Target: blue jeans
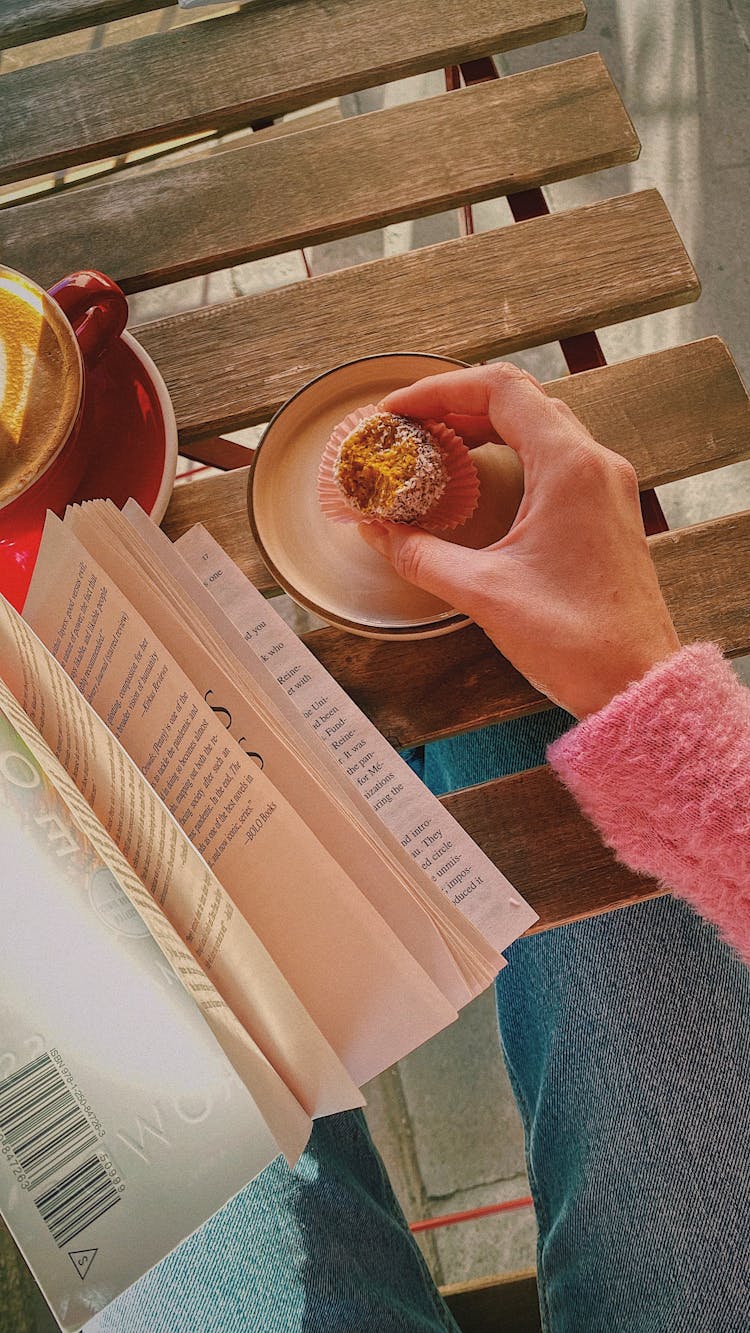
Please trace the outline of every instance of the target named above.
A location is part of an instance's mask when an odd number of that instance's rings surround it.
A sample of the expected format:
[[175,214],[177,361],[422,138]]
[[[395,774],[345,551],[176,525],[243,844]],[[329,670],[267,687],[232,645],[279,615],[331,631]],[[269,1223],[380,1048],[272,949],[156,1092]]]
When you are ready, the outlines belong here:
[[[502,1046],[525,1127],[528,1169],[539,1228],[538,1270],[544,1333],[748,1333],[750,1321],[750,972],[687,907],[668,896],[515,942],[496,987]],[[359,1112],[318,1120],[307,1149],[293,1173],[279,1159],[208,1223],[104,1312],[93,1326],[122,1333],[424,1333],[457,1328],[432,1283]],[[542,762],[546,743],[571,724],[566,715],[556,711],[438,743],[411,760],[438,793]]]

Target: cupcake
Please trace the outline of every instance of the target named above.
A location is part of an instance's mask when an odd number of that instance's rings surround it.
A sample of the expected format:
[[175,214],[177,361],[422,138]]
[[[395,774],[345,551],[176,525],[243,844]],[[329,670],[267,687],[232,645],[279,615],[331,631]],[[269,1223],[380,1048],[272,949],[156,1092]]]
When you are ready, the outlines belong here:
[[472,514],[478,499],[478,478],[468,450],[451,429],[439,422],[423,423],[370,406],[354,412],[338,425],[329,440],[321,462],[318,485],[321,507],[328,518],[340,522],[387,521],[419,525],[437,530],[456,527]]
[[448,476],[446,463],[438,443],[424,426],[405,417],[386,412],[377,412],[358,423],[344,438],[340,444],[333,472],[335,484],[348,502],[364,516],[396,522],[413,523],[424,517],[445,492]]

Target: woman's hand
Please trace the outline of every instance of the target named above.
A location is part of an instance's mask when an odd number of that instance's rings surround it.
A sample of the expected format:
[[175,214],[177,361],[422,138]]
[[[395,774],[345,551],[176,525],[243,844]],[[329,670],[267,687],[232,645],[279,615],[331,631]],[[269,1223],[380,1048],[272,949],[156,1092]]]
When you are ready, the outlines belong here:
[[497,364],[433,376],[388,396],[384,409],[419,419],[438,419],[453,427],[470,447],[489,441],[510,446],[523,464],[523,499],[508,534],[481,550],[471,549],[401,524],[360,524],[362,539],[389,559],[402,577],[451,604],[478,623],[498,648],[532,684],[579,719],[596,710],[680,646],[651,561],[642,524],[635,471],[625,459],[599,445],[562,401],[549,398],[533,378],[510,364]]

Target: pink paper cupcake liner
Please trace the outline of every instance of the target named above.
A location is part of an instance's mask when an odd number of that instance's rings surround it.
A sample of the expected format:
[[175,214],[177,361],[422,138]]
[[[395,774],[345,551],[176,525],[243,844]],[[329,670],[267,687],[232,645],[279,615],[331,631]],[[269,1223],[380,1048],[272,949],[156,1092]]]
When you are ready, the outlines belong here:
[[[475,510],[479,496],[479,482],[477,473],[469,451],[456,433],[442,422],[426,421],[425,425],[441,449],[448,474],[446,488],[442,495],[420,521],[418,525],[432,532],[446,531],[456,528],[467,520]],[[347,501],[335,482],[335,466],[340,446],[346,436],[364,419],[382,410],[375,405],[369,405],[353,411],[335,427],[324,449],[318,473],[318,496],[321,509],[329,520],[341,523],[356,523],[380,521],[374,517],[363,514]]]

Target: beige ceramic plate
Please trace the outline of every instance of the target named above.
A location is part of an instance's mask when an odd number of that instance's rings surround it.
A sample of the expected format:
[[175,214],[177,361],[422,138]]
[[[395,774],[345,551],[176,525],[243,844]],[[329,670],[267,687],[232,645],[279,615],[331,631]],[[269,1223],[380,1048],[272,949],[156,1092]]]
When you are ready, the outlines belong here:
[[249,512],[253,533],[264,561],[277,582],[297,603],[335,625],[365,637],[413,639],[448,633],[469,623],[468,618],[438,599],[411,586],[395,574],[388,562],[362,542],[355,525],[335,523],[323,517],[317,498],[317,474],[322,452],[334,426],[358,406],[379,401],[390,391],[464,363],[441,357],[414,353],[396,353],[360,359],[338,367],[310,382],[284,405],[270,423],[255,454],[249,486]]

